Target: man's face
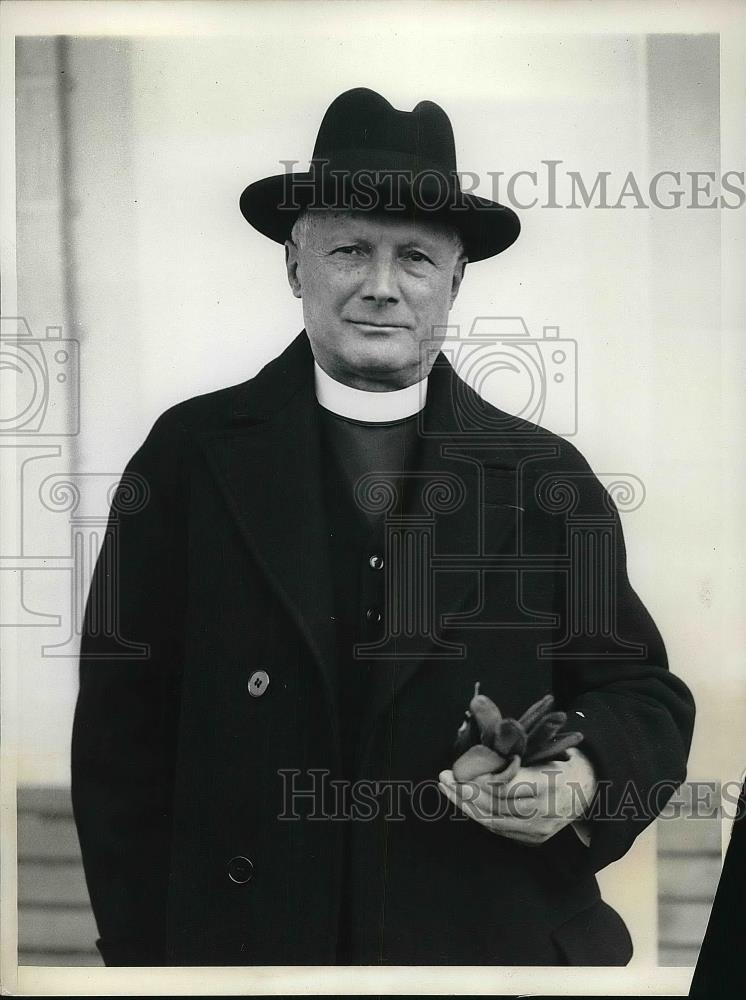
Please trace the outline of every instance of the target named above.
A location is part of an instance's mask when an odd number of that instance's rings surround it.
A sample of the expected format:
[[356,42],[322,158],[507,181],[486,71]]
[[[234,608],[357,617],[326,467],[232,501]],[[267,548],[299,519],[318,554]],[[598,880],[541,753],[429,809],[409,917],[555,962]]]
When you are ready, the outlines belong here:
[[[286,241],[288,278],[294,294],[302,300],[305,325],[317,363],[334,379],[357,388],[382,391],[404,387],[426,376],[420,345],[424,341],[442,343],[449,312],[457,294],[466,262],[447,228],[431,222],[414,222],[394,217],[349,213],[312,212],[301,245]],[[425,363],[429,365],[434,359],[435,351]]]

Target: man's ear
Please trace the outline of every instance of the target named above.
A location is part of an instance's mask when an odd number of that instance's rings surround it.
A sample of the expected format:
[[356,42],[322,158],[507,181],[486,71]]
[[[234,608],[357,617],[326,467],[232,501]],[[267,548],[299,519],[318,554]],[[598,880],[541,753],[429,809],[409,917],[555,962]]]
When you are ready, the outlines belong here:
[[302,298],[300,277],[299,272],[299,260],[298,247],[291,239],[285,240],[285,257],[287,276],[293,295],[298,298]]
[[461,285],[465,273],[465,269],[469,259],[465,255],[461,255],[456,263],[454,267],[450,300],[450,305],[453,306]]

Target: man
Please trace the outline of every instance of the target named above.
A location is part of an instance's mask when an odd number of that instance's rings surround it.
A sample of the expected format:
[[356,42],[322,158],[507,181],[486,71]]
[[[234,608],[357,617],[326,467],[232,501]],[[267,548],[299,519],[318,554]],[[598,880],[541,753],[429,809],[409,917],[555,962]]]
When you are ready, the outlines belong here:
[[[374,92],[358,88],[333,101],[322,123],[309,173],[269,177],[245,189],[240,208],[253,227],[285,247],[288,281],[303,307],[305,330],[252,380],[179,404],[163,414],[129,464],[117,495],[89,596],[81,653],[81,683],[73,741],[73,798],[89,888],[106,964],[626,964],[631,941],[621,918],[601,900],[594,872],[622,856],[684,778],[694,716],[691,693],[668,669],[661,636],[628,582],[620,521],[612,500],[568,442],[489,406],[459,379],[439,349],[467,264],[499,254],[517,239],[520,224],[511,210],[460,191],[450,121],[430,101],[402,113]],[[477,684],[511,718],[550,692],[583,742],[534,766],[511,757],[512,780],[486,775],[456,783],[454,738]],[[116,607],[116,629],[103,622]]]

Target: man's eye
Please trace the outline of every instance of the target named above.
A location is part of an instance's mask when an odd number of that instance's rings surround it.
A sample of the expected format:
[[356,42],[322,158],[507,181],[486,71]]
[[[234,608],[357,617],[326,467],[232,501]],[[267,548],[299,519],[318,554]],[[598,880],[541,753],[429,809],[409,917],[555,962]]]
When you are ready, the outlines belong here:
[[424,254],[418,251],[408,251],[408,253],[404,256],[411,261],[417,263],[423,262],[432,263],[432,261]]
[[333,253],[339,253],[351,256],[357,254],[361,253],[360,248],[353,246],[342,246],[344,247],[339,247],[334,250]]

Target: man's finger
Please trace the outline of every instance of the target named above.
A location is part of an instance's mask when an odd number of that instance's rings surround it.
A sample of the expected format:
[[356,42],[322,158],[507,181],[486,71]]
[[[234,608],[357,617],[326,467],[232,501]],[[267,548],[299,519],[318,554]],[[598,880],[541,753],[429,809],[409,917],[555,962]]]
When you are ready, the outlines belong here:
[[532,797],[536,798],[540,795],[539,783],[532,777],[521,777],[520,770],[513,779],[507,782],[499,780],[499,775],[483,775],[474,779],[475,783],[486,792],[502,799],[510,799]]
[[537,814],[543,800],[535,794],[535,787],[531,785],[515,789],[516,794],[503,797],[497,796],[490,781],[490,776],[481,776],[468,782],[459,782],[448,778],[449,772],[441,772],[440,782],[453,793],[451,799],[459,804],[473,804],[480,814],[496,816],[509,816],[521,818],[530,817]]
[[[439,786],[448,799],[459,807],[465,815],[484,826],[492,832],[523,843],[538,844],[544,842],[553,831],[547,827],[544,817],[537,813],[527,818],[513,815],[500,815],[495,812],[492,798],[481,793],[475,798],[469,798],[468,783],[458,784],[453,788],[441,782]],[[466,788],[467,794],[463,793]]]
[[481,822],[496,820],[507,823],[511,829],[524,829],[526,823],[542,817],[538,801],[526,799],[497,801],[488,791],[483,791],[476,782],[460,783],[449,785],[441,782],[440,787],[451,801],[458,805],[466,815]]
[[509,798],[527,796],[545,797],[549,792],[550,788],[557,789],[567,766],[566,762],[547,762],[540,765],[521,767],[512,780],[504,784],[495,784],[494,793],[500,797]]

